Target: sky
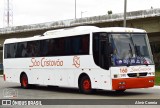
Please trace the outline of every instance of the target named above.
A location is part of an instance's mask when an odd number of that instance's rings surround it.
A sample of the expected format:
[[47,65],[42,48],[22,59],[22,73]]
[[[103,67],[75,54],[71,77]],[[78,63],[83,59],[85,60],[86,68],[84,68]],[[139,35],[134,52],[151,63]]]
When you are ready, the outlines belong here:
[[[13,12],[13,26],[16,26],[34,24],[48,22],[63,20],[74,19],[75,17],[75,0],[9,0],[11,1],[11,5]],[[76,17],[78,18],[85,17],[104,15],[110,10],[112,10],[113,14],[118,13],[123,13],[124,11],[124,0],[76,0]],[[151,9],[152,6],[154,8],[152,9],[159,8],[160,8],[160,0],[127,0],[127,12],[141,10]],[[4,28],[6,21],[4,21],[4,11],[6,5],[5,5],[7,0],[0,0],[0,28]]]

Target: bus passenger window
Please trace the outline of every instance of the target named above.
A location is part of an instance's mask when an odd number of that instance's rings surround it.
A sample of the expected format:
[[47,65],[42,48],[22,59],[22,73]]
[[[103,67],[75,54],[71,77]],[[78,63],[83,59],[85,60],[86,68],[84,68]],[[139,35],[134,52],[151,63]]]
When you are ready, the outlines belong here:
[[87,36],[83,36],[82,39],[82,50],[81,48],[82,52],[81,50],[82,54],[85,54],[89,53],[89,35],[85,35]]

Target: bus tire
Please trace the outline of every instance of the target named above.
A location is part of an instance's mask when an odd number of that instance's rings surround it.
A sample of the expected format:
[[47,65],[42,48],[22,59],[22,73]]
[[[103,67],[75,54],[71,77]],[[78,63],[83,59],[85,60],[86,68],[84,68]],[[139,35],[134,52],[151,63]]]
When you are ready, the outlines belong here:
[[28,79],[27,75],[26,74],[22,74],[21,79],[20,83],[21,81],[21,87],[25,89],[29,88]]
[[88,94],[92,93],[91,82],[89,77],[87,76],[83,76],[80,80],[79,86],[80,92],[87,94]]

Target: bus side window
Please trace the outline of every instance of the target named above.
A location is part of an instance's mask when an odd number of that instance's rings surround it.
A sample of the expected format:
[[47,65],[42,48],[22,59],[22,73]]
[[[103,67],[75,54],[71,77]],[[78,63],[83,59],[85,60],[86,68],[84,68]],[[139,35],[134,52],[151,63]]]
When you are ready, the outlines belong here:
[[40,40],[40,55],[41,57],[46,56],[47,56],[48,48],[47,44],[47,40]]
[[64,51],[65,52],[64,46],[65,48],[64,44],[65,46],[64,42],[64,38],[62,38],[61,40],[60,38],[59,45],[59,55],[65,55]]
[[82,44],[81,47],[82,45],[81,52],[83,54],[89,54],[89,35],[86,35],[82,37],[82,41],[81,44]]
[[47,40],[47,47],[46,51],[47,49],[46,53],[47,52],[45,56],[53,56],[57,54],[56,45],[55,47],[56,43],[56,39],[49,39],[51,40]]
[[65,55],[70,55],[71,53],[71,39],[69,38],[65,38],[65,43],[64,41],[65,47]]
[[5,58],[11,58],[10,47],[10,45],[8,44],[6,45],[5,46],[5,52],[6,50],[5,54]]
[[72,54],[75,55],[79,54],[80,50],[79,51],[80,47],[80,37],[78,36],[74,37],[73,36],[71,40],[72,42],[71,41],[72,47]]

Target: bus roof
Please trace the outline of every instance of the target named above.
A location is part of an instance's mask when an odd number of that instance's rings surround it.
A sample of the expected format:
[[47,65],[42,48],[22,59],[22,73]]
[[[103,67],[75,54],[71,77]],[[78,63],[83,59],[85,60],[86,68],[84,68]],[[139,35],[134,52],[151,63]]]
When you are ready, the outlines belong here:
[[134,33],[132,32],[141,33],[146,33],[146,31],[141,29],[132,28],[120,27],[111,27],[101,28],[94,26],[77,26],[79,27],[68,28],[62,29],[52,30],[45,32],[42,36],[40,35],[35,36],[31,37],[23,38],[16,38],[6,39],[4,43],[4,44],[9,43],[22,42],[36,40],[40,40],[54,38],[63,37],[70,36],[81,35],[85,34],[89,34],[93,32],[112,32],[116,33],[121,32],[132,33],[130,32]]

